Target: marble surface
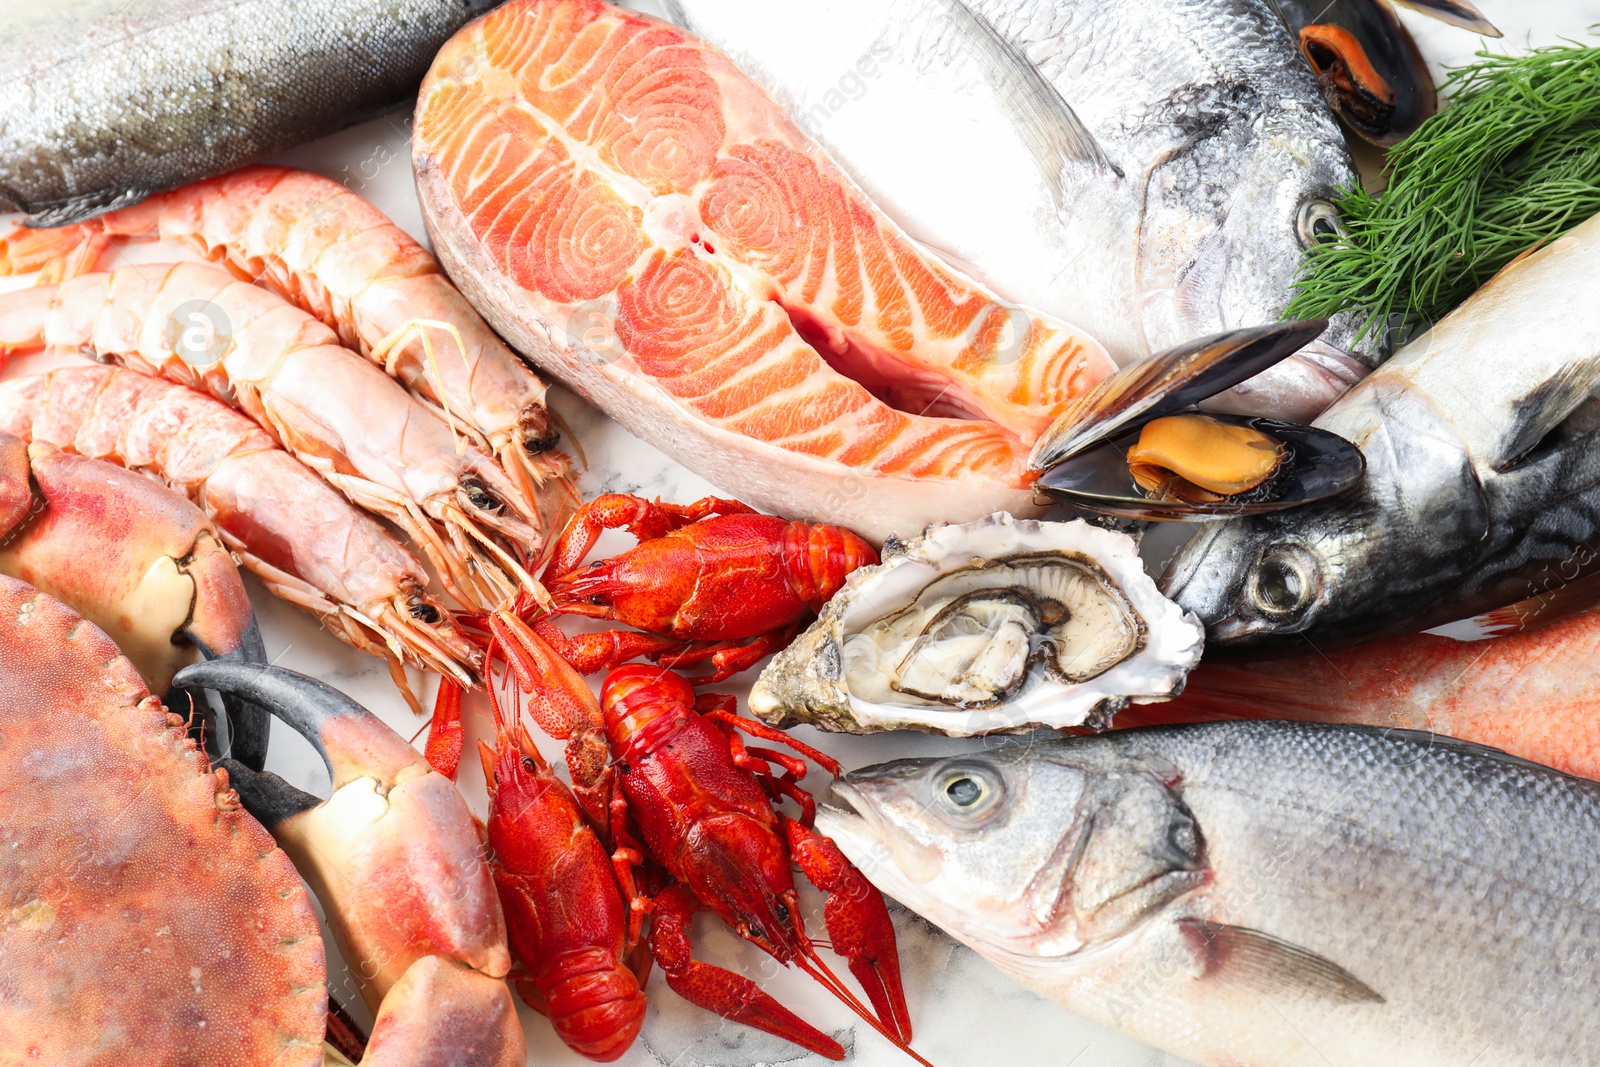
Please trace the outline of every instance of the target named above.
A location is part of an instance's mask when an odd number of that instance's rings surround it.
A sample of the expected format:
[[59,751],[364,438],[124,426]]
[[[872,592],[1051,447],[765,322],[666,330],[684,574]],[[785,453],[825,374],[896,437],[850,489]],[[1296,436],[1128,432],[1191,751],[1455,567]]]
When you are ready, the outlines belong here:
[[[942,1067],[986,1064],[1037,1067],[1083,1064],[1098,1067],[1174,1067],[1183,1062],[1080,1019],[1016,986],[967,950],[906,911],[895,909],[906,983],[919,1051]],[[621,1062],[627,1067],[662,1064],[824,1063],[793,1046],[702,1012],[671,994],[658,973],[651,978],[649,1015],[641,1039]],[[360,700],[406,737],[422,728],[392,686],[381,662],[352,650],[322,632],[315,621],[269,596],[251,582],[269,653],[277,663],[320,677]],[[423,235],[408,163],[409,116],[400,112],[290,152],[279,161],[326,173],[367,197],[413,234]],[[567,422],[589,461],[579,485],[586,498],[604,491],[636,492],[686,502],[717,490],[560,388],[552,389],[553,406]],[[846,1045],[851,1063],[876,1067],[910,1062],[799,973],[784,970],[707,918],[696,923],[704,959],[756,975],[767,990]],[[1582,34],[1589,24],[1600,23],[1600,0],[1483,0],[1483,11],[1507,32],[1501,47],[1512,49]],[[803,728],[796,733],[854,767],[895,757],[959,750],[961,743],[918,735],[893,734],[864,738],[825,736]],[[326,794],[327,778],[309,745],[283,727],[274,725],[269,767],[300,787]],[[1403,11],[1424,52],[1437,64],[1466,62],[1480,42],[1472,35]],[[586,1062],[564,1049],[544,1019],[522,1008],[531,1064],[558,1067]],[[468,757],[462,764],[460,787],[480,814],[485,806],[482,773],[471,754],[486,728],[486,716],[468,710]],[[160,246],[143,246],[126,253],[130,261],[171,260],[183,253]],[[8,375],[42,368],[36,359],[15,361]],[[412,683],[431,700],[433,681],[413,674]],[[601,553],[627,545],[626,537],[607,535]],[[812,930],[821,931],[820,904],[813,896]],[[332,961],[334,987],[341,985],[340,962]]]

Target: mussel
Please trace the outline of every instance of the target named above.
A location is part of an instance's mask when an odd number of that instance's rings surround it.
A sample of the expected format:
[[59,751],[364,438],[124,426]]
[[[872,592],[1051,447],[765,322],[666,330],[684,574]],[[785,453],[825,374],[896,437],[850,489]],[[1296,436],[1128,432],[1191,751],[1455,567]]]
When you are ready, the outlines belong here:
[[1329,106],[1348,128],[1364,139],[1380,146],[1392,145],[1405,138],[1437,110],[1437,97],[1427,65],[1411,36],[1388,5],[1379,0],[1280,0],[1280,9],[1320,83]]
[[[1142,483],[1131,468],[1130,455],[1137,457],[1138,431],[1130,432],[1110,444],[1048,470],[1035,483],[1036,491],[1077,507],[1133,519],[1166,521],[1222,519],[1285,509],[1335,497],[1355,486],[1365,473],[1365,462],[1359,450],[1343,438],[1323,430],[1251,416],[1197,415],[1176,418],[1195,418],[1214,423],[1224,432],[1195,436],[1213,448],[1165,455],[1170,467],[1144,463],[1146,482]],[[1245,444],[1260,439],[1271,442],[1273,462],[1263,478],[1258,459],[1245,453],[1258,451],[1261,446]],[[1196,472],[1213,475],[1212,487],[1236,489],[1224,494],[1192,482]],[[1150,481],[1152,468],[1165,470],[1171,476]]]
[[1327,431],[1251,416],[1200,413],[1188,409],[1280,360],[1316,338],[1326,324],[1320,319],[1237,331],[1201,340],[1126,368],[1072,403],[1036,444],[1030,463],[1043,473],[1035,483],[1036,491],[1089,510],[1146,520],[1211,519],[1286,508],[1328,498],[1350,489],[1364,475],[1365,461],[1354,445]]

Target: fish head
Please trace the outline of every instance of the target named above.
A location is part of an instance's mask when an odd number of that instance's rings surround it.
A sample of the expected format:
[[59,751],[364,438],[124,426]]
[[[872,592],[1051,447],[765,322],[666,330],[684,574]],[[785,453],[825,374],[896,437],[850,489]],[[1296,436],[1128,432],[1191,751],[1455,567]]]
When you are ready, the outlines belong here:
[[[1339,189],[1357,180],[1342,133],[1319,99],[1232,110],[1193,104],[1182,111],[1193,134],[1150,172],[1146,186],[1138,255],[1141,324],[1151,351],[1164,351],[1192,338],[1279,321],[1289,303],[1304,251],[1312,243],[1336,237],[1344,229],[1335,200]],[[1325,333],[1279,366],[1222,396],[1213,406],[1219,410],[1308,421],[1362,377],[1378,355],[1356,350],[1353,317],[1336,316]]]
[[881,889],[990,958],[1025,969],[1029,961],[1076,956],[1118,938],[1207,880],[1203,840],[1193,817],[1168,784],[1177,776],[1128,763],[1103,744],[1049,741],[951,758],[899,760],[851,773],[834,785],[834,803],[820,809],[817,826]]
[[1317,425],[1356,443],[1366,460],[1365,477],[1351,493],[1301,508],[1208,524],[1177,550],[1159,582],[1162,592],[1205,623],[1208,651],[1253,656],[1305,654],[1413,631],[1450,620],[1427,618],[1433,604],[1447,597],[1489,532],[1490,502],[1470,453],[1444,411],[1387,366],[1340,401]]

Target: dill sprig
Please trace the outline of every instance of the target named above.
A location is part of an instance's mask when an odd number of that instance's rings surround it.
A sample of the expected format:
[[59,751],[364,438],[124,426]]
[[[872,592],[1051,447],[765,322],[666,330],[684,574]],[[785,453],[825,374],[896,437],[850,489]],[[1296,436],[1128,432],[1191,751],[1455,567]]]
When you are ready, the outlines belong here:
[[1450,102],[1389,153],[1390,183],[1380,196],[1355,188],[1340,191],[1339,206],[1347,236],[1308,248],[1286,318],[1309,318],[1352,309],[1361,319],[1360,336],[1375,328],[1431,323],[1450,311],[1516,256],[1600,213],[1600,49],[1575,43],[1539,48],[1515,58],[1480,51],[1480,62],[1449,71],[1444,88]]

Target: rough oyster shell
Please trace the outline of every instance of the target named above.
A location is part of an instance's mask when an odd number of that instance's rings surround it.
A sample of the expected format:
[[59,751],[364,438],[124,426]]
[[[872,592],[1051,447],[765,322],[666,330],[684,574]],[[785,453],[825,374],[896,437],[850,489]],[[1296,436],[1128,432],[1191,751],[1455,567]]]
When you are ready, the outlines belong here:
[[775,726],[806,722],[824,729],[856,733],[909,728],[961,736],[1041,726],[1104,725],[1129,702],[1154,703],[1177,696],[1203,649],[1203,628],[1196,618],[1162,596],[1144,570],[1131,537],[1082,522],[1041,522],[997,514],[974,523],[930,525],[919,539],[886,543],[882,565],[856,570],[813,625],[765,669],[750,693],[750,710]]

